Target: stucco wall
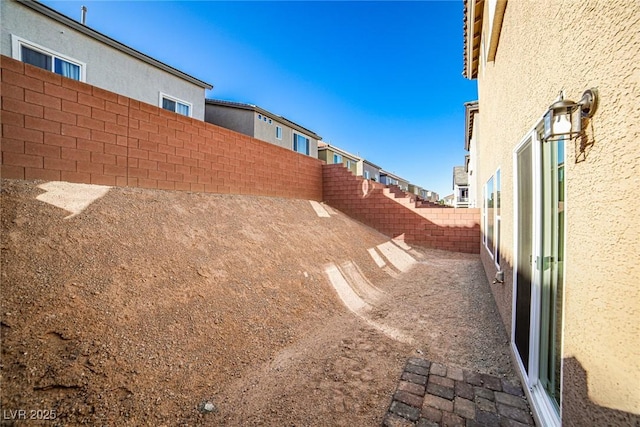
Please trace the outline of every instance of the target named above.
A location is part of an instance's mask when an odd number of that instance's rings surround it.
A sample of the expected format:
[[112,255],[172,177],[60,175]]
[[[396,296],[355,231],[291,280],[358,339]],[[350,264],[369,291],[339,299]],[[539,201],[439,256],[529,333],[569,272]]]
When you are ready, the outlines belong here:
[[370,175],[370,179],[377,182],[380,182],[380,169],[376,168],[373,166],[363,161],[362,166],[362,176],[364,176],[364,172],[368,171]]
[[349,171],[355,175],[359,174],[358,173],[358,161],[346,156],[340,152],[335,150],[330,147],[328,147],[322,150],[318,150],[318,158],[324,161],[328,164],[334,164],[334,155],[338,154],[337,155],[341,156],[342,162],[341,162]]
[[[562,89],[568,99],[578,100],[585,89],[597,87],[600,94],[600,106],[587,128],[586,148],[581,152],[579,140],[566,144],[566,203],[567,221],[564,305],[562,418],[565,425],[580,425],[580,420],[593,420],[609,410],[640,414],[640,328],[639,260],[640,256],[640,215],[637,197],[640,180],[640,125],[638,104],[640,87],[640,3],[626,0],[586,1],[539,0],[535,2],[508,1],[495,61],[480,69],[478,77],[481,123],[479,128],[477,173],[480,187],[500,167],[502,178],[502,250],[509,269],[513,265],[514,231],[513,210],[513,149],[539,120]],[[511,318],[511,284],[492,288],[503,318]],[[482,256],[488,271],[492,268],[487,256]]]
[[253,129],[254,115],[254,111],[209,104],[205,104],[205,121],[252,137],[254,136]]
[[204,121],[204,103],[205,93],[204,89],[104,44],[13,1],[2,1],[0,5],[2,19],[0,53],[13,58],[11,35],[12,34],[82,62],[86,63],[86,83],[150,104],[158,106],[160,101],[160,92],[175,98],[191,103],[193,108],[192,117]]
[[[231,106],[218,105],[207,103],[204,121],[224,127],[281,147],[291,150],[293,146],[293,131],[309,139],[309,157],[318,158],[318,140],[311,137],[307,133],[295,130],[274,117],[267,116],[251,109],[236,108]],[[277,140],[275,131],[277,125],[282,128],[282,138]],[[267,117],[267,122],[262,118]]]
[[[254,137],[281,147],[289,149],[293,149],[293,136],[294,132],[309,139],[309,157],[318,158],[318,140],[312,137],[307,133],[294,129],[290,126],[272,117],[272,124],[268,124],[269,116],[267,116],[267,122],[263,120],[258,120],[258,114],[260,113],[253,112],[254,118],[255,120],[253,126]],[[282,138],[278,140],[275,136],[275,127],[279,125],[282,129]]]
[[[287,126],[284,125],[272,117],[261,114],[256,112],[252,112],[253,116],[253,136],[264,141],[286,148],[291,149],[292,147],[292,138],[291,129]],[[282,129],[282,134],[280,139],[276,138],[276,126],[280,126]],[[262,118],[267,117],[267,121],[259,118],[260,115]],[[270,119],[272,123],[268,123]]]

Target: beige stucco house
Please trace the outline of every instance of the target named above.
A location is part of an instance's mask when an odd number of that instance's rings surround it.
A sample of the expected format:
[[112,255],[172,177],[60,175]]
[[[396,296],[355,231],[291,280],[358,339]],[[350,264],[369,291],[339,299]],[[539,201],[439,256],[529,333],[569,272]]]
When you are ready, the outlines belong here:
[[324,161],[328,164],[342,164],[355,175],[358,173],[358,163],[364,161],[360,157],[333,145],[320,141],[318,143],[318,158]]
[[[535,1],[465,0],[464,48],[464,75],[478,81],[479,109],[474,115],[474,172],[479,186],[478,203],[482,208],[482,238],[481,257],[490,281],[500,272],[491,288],[511,342],[512,354],[538,423],[544,426],[640,425],[640,205],[636,200],[640,185],[640,2],[625,0],[579,1],[539,0]],[[552,103],[555,113],[569,112],[544,121]]]

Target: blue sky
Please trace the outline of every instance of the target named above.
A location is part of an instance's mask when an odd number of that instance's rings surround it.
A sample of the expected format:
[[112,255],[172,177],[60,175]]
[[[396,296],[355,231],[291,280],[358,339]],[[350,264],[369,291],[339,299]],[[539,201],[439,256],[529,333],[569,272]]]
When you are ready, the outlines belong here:
[[75,19],[80,19],[80,5],[88,6],[87,25],[150,56],[214,85],[207,97],[253,104],[289,119],[321,135],[325,141],[359,155],[415,184],[437,192],[443,197],[452,192],[452,168],[464,161],[464,103],[477,99],[476,82],[463,79],[463,0],[447,1],[340,2],[238,1],[56,1],[42,0],[45,4]]

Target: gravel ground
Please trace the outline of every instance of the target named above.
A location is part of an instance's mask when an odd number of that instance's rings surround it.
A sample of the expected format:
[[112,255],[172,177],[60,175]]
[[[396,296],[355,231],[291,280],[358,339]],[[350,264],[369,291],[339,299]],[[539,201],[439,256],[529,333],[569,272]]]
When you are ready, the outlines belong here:
[[[41,182],[2,180],[2,254],[0,318],[2,336],[1,409],[5,415],[24,409],[26,417],[56,417],[45,425],[218,425],[380,426],[407,358],[413,356],[515,380],[506,337],[478,256],[398,246],[387,237],[331,209],[327,218],[318,216],[309,201],[123,188],[113,188],[75,214],[35,198],[44,193]],[[380,268],[370,251],[386,263]],[[15,423],[3,416],[3,426]]]

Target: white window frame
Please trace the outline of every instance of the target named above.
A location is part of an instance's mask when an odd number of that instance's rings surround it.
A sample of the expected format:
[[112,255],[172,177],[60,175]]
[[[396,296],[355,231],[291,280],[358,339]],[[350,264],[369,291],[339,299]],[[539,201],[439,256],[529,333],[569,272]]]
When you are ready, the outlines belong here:
[[370,179],[370,172],[367,170],[365,170],[364,173],[364,178],[368,180]]
[[482,224],[482,242],[484,246],[488,251],[487,242],[487,207],[488,209],[487,202],[487,196],[486,198],[487,187],[486,182],[483,186],[482,197],[483,197],[482,202],[481,218]]
[[277,125],[276,126],[276,133],[275,135],[276,139],[281,140],[282,140],[282,127]]
[[[182,115],[186,117],[193,117],[193,104],[176,97],[167,94],[162,92],[159,92],[159,102],[158,106],[162,109],[164,109],[163,107],[163,99],[166,99],[188,106],[189,110],[189,114],[187,115],[186,116],[176,111],[173,111],[174,113]],[[166,111],[170,111],[172,110],[167,110],[165,109]]]
[[[310,143],[311,139],[305,135],[300,133],[294,132],[292,134],[292,150],[300,154],[306,155],[310,155],[311,151],[311,145]],[[296,150],[296,142],[297,136],[299,136],[306,139],[307,143],[307,152],[303,152]]]
[[[500,175],[500,181],[502,180],[501,169],[499,166],[485,183],[483,187],[483,207],[482,212],[483,230],[482,237],[483,245],[493,260],[496,268],[500,270],[500,263],[499,256],[500,252],[499,248],[500,242],[500,229],[497,227],[499,223],[501,227],[501,216],[497,209],[498,193],[498,184],[502,185],[498,181],[498,175]],[[490,195],[487,194],[489,181],[492,181],[493,211],[491,219],[488,214],[488,200]],[[492,237],[491,235],[492,248],[488,248],[488,226],[490,220],[492,224]]]
[[[544,425],[552,427],[561,427],[562,405],[558,414],[549,400],[538,379],[539,354],[536,350],[540,338],[539,311],[539,292],[535,288],[534,283],[539,283],[539,269],[533,268],[531,307],[537,307],[532,311],[531,322],[535,325],[530,332],[529,361],[530,370],[522,363],[514,340],[517,314],[516,306],[517,302],[515,296],[512,297],[511,338],[510,342],[512,351],[515,356],[516,363],[524,383],[523,388],[537,419]],[[533,163],[532,167],[533,191],[534,197],[533,206],[541,205],[540,172],[540,153],[542,141],[539,135],[544,117],[540,117],[535,124],[514,148],[512,153],[514,177],[512,181],[513,189],[513,201],[518,200],[517,176],[519,172],[517,160],[518,154],[531,138]],[[518,204],[514,202],[513,217],[514,230],[513,241],[513,248],[514,260],[517,260],[519,255],[518,246],[519,239],[517,223],[518,219]],[[534,212],[533,222],[534,226],[533,236],[534,240],[532,251],[535,254],[539,253],[540,240],[536,236],[540,233],[541,221],[540,212]],[[517,262],[513,262],[512,284],[514,296],[517,288]],[[564,236],[566,243],[567,229],[565,225]],[[561,397],[563,393],[564,386],[561,382]],[[566,196],[566,178],[565,174],[565,198]],[[563,294],[563,307],[566,302]],[[564,348],[564,342],[560,345]]]
[[342,155],[341,155],[337,153],[333,153],[333,160],[334,164],[341,164],[343,163],[343,159]]
[[[30,49],[52,57],[52,59],[57,58],[75,65],[79,66],[80,70],[80,82],[86,82],[86,63],[73,58],[25,39],[14,34],[11,34],[12,46],[12,57],[17,60],[23,62],[21,46],[25,46]],[[52,69],[48,71],[55,72],[55,60],[52,60]]]
[[[495,248],[494,236],[495,232],[494,225],[495,227],[495,222],[493,216],[490,217],[489,212],[489,208],[488,203],[494,193],[495,182],[494,175],[492,175],[485,181],[484,188],[484,199],[483,204],[484,218],[485,224],[483,232],[484,238],[484,245],[485,249],[490,256],[492,260],[495,260],[494,254]],[[491,194],[489,194],[489,184],[490,180],[492,185]],[[492,247],[490,249],[488,245],[490,236],[491,238]],[[492,225],[491,230],[491,235],[489,235],[489,227],[490,223]],[[495,210],[495,205],[493,209]]]

